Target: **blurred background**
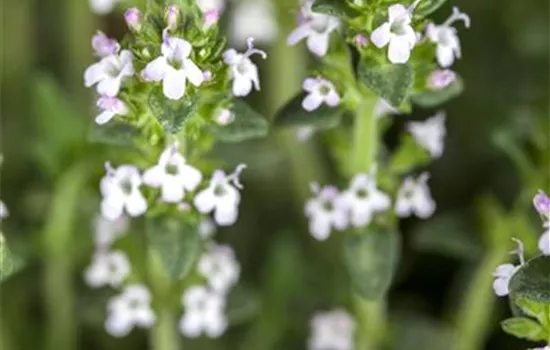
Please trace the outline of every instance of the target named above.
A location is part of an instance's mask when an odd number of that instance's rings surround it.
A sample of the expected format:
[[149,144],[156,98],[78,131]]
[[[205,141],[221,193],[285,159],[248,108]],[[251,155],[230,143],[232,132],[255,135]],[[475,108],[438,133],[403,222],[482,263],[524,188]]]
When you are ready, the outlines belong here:
[[[540,225],[529,200],[538,188],[549,190],[549,2],[541,0],[451,0],[434,15],[436,22],[444,21],[454,4],[470,15],[473,24],[469,30],[459,29],[464,58],[452,68],[461,74],[467,86],[462,96],[442,107],[447,113],[447,136],[445,155],[428,169],[431,173],[431,189],[439,207],[433,219],[422,222],[411,219],[402,222],[403,256],[389,297],[392,350],[448,349],[450,342],[462,350],[516,350],[535,346],[516,340],[499,329],[499,322],[510,314],[507,298],[497,299],[491,289],[493,268],[506,258],[510,234],[527,238],[528,253],[533,254]],[[146,334],[135,329],[129,337],[114,340],[104,332],[105,306],[111,290],[91,290],[82,282],[82,272],[92,255],[91,224],[99,199],[98,185],[105,161],[118,150],[87,142],[86,131],[95,116],[91,90],[83,89],[83,70],[93,62],[89,39],[98,28],[119,39],[127,31],[120,10],[133,3],[128,0],[107,16],[94,15],[86,0],[0,0],[1,30],[1,115],[3,159],[0,197],[11,211],[1,228],[13,252],[26,260],[21,270],[0,285],[1,345],[3,350],[45,349],[57,322],[67,321],[50,317],[66,313],[76,331],[75,349],[147,349]],[[236,226],[218,232],[218,239],[232,245],[243,268],[240,284],[255,301],[235,316],[235,323],[221,340],[200,339],[185,342],[185,349],[304,350],[313,312],[349,306],[349,281],[341,262],[336,236],[321,244],[309,236],[303,210],[310,181],[335,182],[335,168],[318,135],[305,143],[298,142],[293,132],[273,130],[268,139],[223,147],[216,151],[230,164],[248,163],[241,215]],[[295,25],[296,0],[244,0],[230,2],[223,21],[229,36],[242,45],[241,37],[258,36],[258,45],[267,50],[271,57],[260,65],[262,91],[249,97],[254,105],[268,116],[299,88],[310,62],[302,46],[287,49],[284,39]],[[81,163],[95,164],[96,172],[71,203],[59,203],[73,188],[61,185],[71,176],[65,171]],[[416,109],[411,116],[394,116],[395,125],[388,133],[387,142],[391,144],[405,120],[426,118],[436,111]],[[62,296],[54,306],[44,292],[58,283],[68,285],[73,294]],[[70,280],[55,280],[58,269],[69,271]],[[68,249],[53,255],[56,243]]]

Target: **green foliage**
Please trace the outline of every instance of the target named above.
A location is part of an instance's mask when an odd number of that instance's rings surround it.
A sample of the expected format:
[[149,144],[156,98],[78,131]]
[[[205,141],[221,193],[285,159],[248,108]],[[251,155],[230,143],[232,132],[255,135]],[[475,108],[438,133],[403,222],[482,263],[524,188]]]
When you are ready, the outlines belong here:
[[422,0],[417,7],[413,13],[415,17],[419,18],[423,18],[429,15],[439,9],[447,0]]
[[146,227],[147,239],[149,246],[161,261],[171,277],[177,280],[182,279],[188,275],[201,250],[201,239],[196,227],[179,219],[171,217],[160,217],[153,219],[148,219]]
[[217,140],[225,142],[241,142],[250,139],[264,137],[268,134],[268,123],[265,117],[260,114],[253,109],[245,102],[236,98],[232,103],[231,109],[234,119],[230,124],[224,126],[220,125],[212,125],[212,131]]
[[345,19],[348,18],[352,18],[358,16],[360,13],[348,5],[347,0],[316,0],[312,6],[312,11],[321,13]]
[[243,324],[253,319],[260,311],[260,296],[254,290],[245,287],[239,284],[233,288],[228,296],[226,313],[230,324],[233,325]]
[[306,111],[302,106],[302,102],[307,94],[304,92],[297,95],[284,105],[276,114],[273,122],[275,126],[288,127],[312,127],[316,129],[325,129],[334,127],[340,124],[341,119],[344,112],[341,108],[333,108],[323,105],[316,110],[311,112]]
[[403,135],[400,145],[393,155],[389,165],[390,171],[397,174],[406,174],[417,168],[427,166],[432,159],[432,158],[429,152],[423,147],[419,145],[411,135],[407,133],[408,134]]
[[344,261],[352,281],[353,286],[358,294],[365,299],[376,300],[384,296],[387,292],[391,284],[396,267],[398,263],[400,252],[400,237],[397,231],[391,230],[387,230],[369,231],[365,230],[356,234],[350,234],[346,239],[344,243]]
[[24,262],[22,258],[15,254],[10,250],[4,237],[0,232],[0,283],[3,282],[12,275],[16,273],[21,270],[24,266]]
[[399,107],[407,97],[414,80],[414,73],[411,67],[407,64],[400,64],[378,63],[372,60],[366,60],[364,59],[360,61],[358,68],[358,76],[359,80],[375,93],[389,102],[393,106]]
[[536,301],[524,297],[511,298],[511,302],[519,307],[522,313],[526,315],[536,319],[547,329],[550,325],[550,304]]
[[99,125],[94,122],[90,126],[88,134],[88,141],[95,143],[99,143],[117,146],[132,146],[137,138],[140,134],[139,130],[131,125],[114,119],[103,125]]
[[198,106],[196,97],[185,97],[177,101],[172,101],[166,98],[164,95],[161,87],[157,87],[150,92],[148,100],[149,108],[158,121],[168,133],[174,134],[178,132],[182,129],[189,118],[194,115]]
[[516,337],[525,339],[533,341],[543,341],[547,339],[547,331],[539,324],[533,320],[526,318],[518,317],[514,317],[502,321],[501,325],[504,331]]
[[461,94],[464,88],[464,84],[462,78],[457,77],[455,81],[448,86],[440,90],[435,91],[435,90],[414,94],[411,95],[411,100],[416,104],[422,107],[426,108],[430,108],[435,107],[451,100],[455,98]]
[[520,297],[524,297],[536,302],[550,303],[550,256],[538,256],[526,262],[513,276],[510,282],[510,289],[511,295],[515,298]]

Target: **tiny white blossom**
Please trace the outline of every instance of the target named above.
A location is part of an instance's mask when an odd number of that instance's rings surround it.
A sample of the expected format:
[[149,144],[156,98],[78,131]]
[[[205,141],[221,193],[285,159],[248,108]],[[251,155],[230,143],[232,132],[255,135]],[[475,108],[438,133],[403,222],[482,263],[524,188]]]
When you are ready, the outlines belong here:
[[92,263],[86,270],[84,275],[86,283],[90,286],[95,288],[109,285],[112,287],[117,287],[121,285],[130,273],[130,264],[126,255],[122,251],[102,252],[100,251],[95,254],[93,258]]
[[406,127],[416,140],[416,142],[429,151],[434,158],[439,158],[443,154],[445,137],[446,135],[445,120],[446,116],[444,112],[440,111],[434,116],[422,122],[409,122]]
[[242,187],[239,181],[240,174],[246,165],[239,165],[236,169],[234,173],[227,175],[221,170],[216,171],[213,175],[208,188],[203,190],[195,196],[194,203],[199,212],[205,214],[214,211],[214,218],[217,224],[221,226],[228,226],[232,225],[236,222],[238,215],[238,208],[240,201],[240,195],[239,191]]
[[147,203],[139,188],[142,184],[142,180],[140,175],[138,169],[130,165],[124,165],[120,166],[116,169],[111,168],[109,164],[106,164],[107,172],[101,181],[100,187],[103,198],[101,205],[101,214],[106,218],[112,220],[116,220],[126,211],[130,216],[134,217],[139,216],[145,213],[147,209]]
[[433,23],[429,23],[426,29],[426,36],[433,42],[437,44],[436,53],[437,60],[440,66],[446,68],[451,66],[454,62],[455,58],[461,58],[461,53],[460,42],[458,37],[456,28],[452,27],[451,24],[456,21],[462,20],[468,29],[470,25],[470,19],[468,15],[460,12],[460,11],[457,7],[453,7],[453,13],[442,25],[434,25]]
[[90,87],[97,84],[96,90],[100,95],[114,97],[118,95],[122,82],[127,78],[133,76],[135,72],[133,66],[133,56],[131,51],[127,50],[123,50],[118,53],[114,53],[104,57],[97,63],[94,64],[87,68],[84,74],[85,86]]
[[408,217],[414,214],[420,218],[425,219],[431,216],[434,212],[436,208],[436,204],[431,196],[430,190],[427,184],[429,177],[429,173],[422,173],[417,180],[409,176],[403,182],[398,191],[395,206],[395,211],[398,217]]
[[183,200],[186,191],[193,191],[199,185],[202,180],[202,175],[200,171],[186,163],[185,159],[177,150],[177,143],[165,149],[161,155],[157,164],[146,171],[143,176],[144,183],[155,188],[161,188],[161,197],[163,201],[170,203],[177,203]]
[[308,1],[302,6],[299,26],[295,30],[291,32],[287,39],[287,44],[293,46],[302,40],[307,38],[307,46],[310,52],[320,57],[325,56],[328,51],[330,40],[330,34],[339,27],[339,20],[335,17],[328,15],[313,12],[311,9],[312,1]]
[[101,96],[97,101],[96,105],[102,112],[96,116],[95,121],[97,124],[101,125],[105,124],[111,120],[114,116],[119,115],[123,116],[128,114],[128,108],[126,104],[121,100],[115,97]]
[[386,99],[379,98],[376,103],[375,106],[374,111],[374,115],[378,118],[379,118],[386,115],[390,115],[399,114],[399,111],[385,100]]
[[519,268],[521,266],[516,266],[512,264],[503,264],[498,266],[493,274],[495,278],[493,285],[493,290],[497,296],[505,296],[509,294],[509,283],[512,277]]
[[103,250],[109,248],[112,243],[118,238],[122,236],[127,230],[129,226],[129,221],[126,216],[122,216],[115,220],[110,220],[101,215],[97,215],[93,223],[94,237],[94,241],[96,249]]
[[198,262],[197,268],[200,274],[206,278],[210,287],[215,291],[223,294],[227,293],[230,288],[235,285],[238,280],[240,272],[240,266],[231,247],[226,245],[219,245],[213,244],[208,249],[200,258]]
[[195,86],[201,85],[204,79],[203,73],[189,57],[192,51],[192,45],[184,39],[172,37],[166,37],[161,46],[161,55],[148,64],[142,73],[145,80],[158,82],[163,80],[163,90],[164,94],[168,99],[179,100],[184,96],[186,87],[186,81],[188,80]]
[[316,196],[308,200],[305,205],[305,213],[309,220],[309,231],[314,238],[321,241],[326,240],[329,236],[333,227],[338,230],[344,230],[348,225],[348,217],[347,212],[348,208],[345,200],[341,195],[336,187],[332,186],[327,186],[320,188],[316,185],[312,185],[313,192]]
[[0,201],[0,219],[7,218],[9,215],[9,211],[7,207],[3,201],[1,199]]
[[202,238],[207,239],[213,236],[216,232],[217,228],[213,220],[208,217],[207,217],[200,220],[198,229],[199,233]]
[[122,293],[110,299],[108,305],[108,316],[105,325],[107,332],[113,336],[118,337],[127,336],[134,327],[149,328],[153,326],[156,320],[155,315],[150,305],[151,299],[150,293],[144,285],[138,284],[126,286]]
[[253,38],[247,38],[247,51],[244,53],[239,53],[234,49],[229,49],[223,53],[224,62],[231,68],[231,77],[233,81],[232,91],[235,96],[246,96],[251,92],[253,85],[256,90],[260,90],[259,76],[257,66],[249,58],[254,54],[259,54],[264,60],[267,56],[264,51],[254,48],[253,43]]
[[355,323],[349,314],[343,308],[328,312],[318,313],[314,315],[310,322],[311,333],[308,342],[308,350],[353,350]]
[[381,191],[377,188],[374,174],[357,174],[351,182],[350,186],[342,195],[351,213],[351,222],[354,227],[363,227],[368,225],[371,221],[374,213],[385,211],[391,206],[391,200],[389,196]]
[[323,103],[331,107],[337,106],[340,102],[340,98],[333,84],[328,80],[321,78],[313,78],[307,77],[303,83],[303,88],[308,94],[302,102],[302,107],[307,111],[312,111],[320,107]]
[[277,37],[279,30],[276,18],[274,17],[275,10],[271,1],[267,0],[246,0],[238,2],[231,13],[232,20],[229,23],[230,40],[233,45],[241,45],[248,37],[254,37],[256,41],[265,44],[269,44]]
[[100,15],[105,15],[113,11],[114,8],[116,4],[119,0],[89,0],[89,4],[91,9],[93,13]]
[[379,48],[384,47],[389,44],[388,54],[388,58],[393,64],[405,63],[408,61],[411,52],[417,41],[417,36],[411,25],[412,12],[418,3],[418,0],[407,9],[402,4],[395,4],[388,7],[388,21],[384,23],[379,27],[373,31],[370,38],[372,43]]
[[182,334],[186,336],[194,338],[204,334],[211,338],[216,338],[222,335],[227,328],[228,324],[224,311],[225,307],[225,300],[223,296],[202,286],[192,286],[186,290],[182,298],[182,303],[186,311],[180,321],[179,327]]

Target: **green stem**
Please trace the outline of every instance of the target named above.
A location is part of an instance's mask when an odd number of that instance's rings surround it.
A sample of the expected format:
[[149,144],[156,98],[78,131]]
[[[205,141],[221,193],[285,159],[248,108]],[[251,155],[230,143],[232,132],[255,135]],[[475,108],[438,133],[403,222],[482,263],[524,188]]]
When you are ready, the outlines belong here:
[[355,295],[354,300],[357,322],[360,326],[356,335],[357,350],[378,349],[385,335],[386,327],[386,306],[384,300],[374,301],[364,299],[359,296]]
[[151,334],[151,350],[181,350],[183,349],[179,341],[179,335],[177,329],[177,321],[178,323],[177,314],[172,310],[168,308],[157,311],[157,319]]

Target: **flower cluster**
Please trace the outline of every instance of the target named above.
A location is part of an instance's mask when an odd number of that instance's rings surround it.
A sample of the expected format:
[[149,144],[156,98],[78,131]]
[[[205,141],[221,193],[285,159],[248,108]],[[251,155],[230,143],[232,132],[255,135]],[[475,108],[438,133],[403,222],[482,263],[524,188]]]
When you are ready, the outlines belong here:
[[355,330],[355,325],[353,320],[349,314],[343,309],[338,309],[329,312],[317,313],[312,318],[310,323],[311,331],[310,337],[308,343],[308,350],[350,350],[354,349],[353,335]]
[[[307,201],[304,212],[309,219],[309,230],[313,237],[319,240],[324,240],[328,238],[332,229],[345,230],[350,226],[358,228],[368,226],[376,214],[388,211],[392,206],[392,201],[389,195],[377,188],[375,173],[365,174],[361,173],[356,175],[351,181],[350,186],[341,193],[335,186],[327,186],[320,188],[316,184],[311,187],[315,196]],[[427,173],[423,173],[416,179],[409,177],[405,178],[398,191],[394,204],[394,212],[399,217],[407,217],[413,214],[421,218],[429,218],[435,210],[436,205],[432,198],[427,182],[429,177]]]
[[543,227],[545,228],[545,232],[541,236],[538,243],[538,246],[543,255],[550,255],[550,199],[547,194],[540,190],[535,196],[533,200],[534,206],[538,213],[541,217],[543,221]]

